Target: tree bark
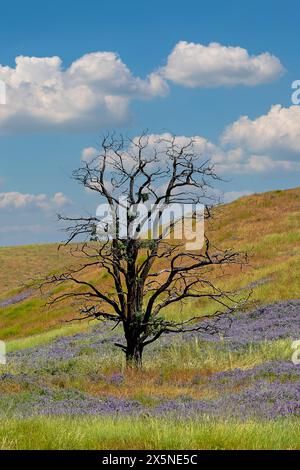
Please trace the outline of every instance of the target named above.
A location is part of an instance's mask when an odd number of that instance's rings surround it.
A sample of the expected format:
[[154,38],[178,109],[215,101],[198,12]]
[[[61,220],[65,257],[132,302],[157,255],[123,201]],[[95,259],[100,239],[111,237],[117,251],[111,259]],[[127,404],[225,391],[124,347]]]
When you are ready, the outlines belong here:
[[142,358],[143,348],[136,339],[129,339],[128,341],[127,339],[126,358],[126,366],[129,368],[141,369],[142,367]]

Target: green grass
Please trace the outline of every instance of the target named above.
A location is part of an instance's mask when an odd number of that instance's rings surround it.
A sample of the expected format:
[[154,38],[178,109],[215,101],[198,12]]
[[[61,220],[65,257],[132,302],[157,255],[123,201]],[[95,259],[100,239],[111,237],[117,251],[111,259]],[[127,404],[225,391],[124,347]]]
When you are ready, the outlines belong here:
[[45,305],[45,300],[41,298],[32,298],[20,303],[6,307],[1,311],[0,309],[1,328],[0,333],[2,339],[18,338],[27,337],[45,332],[52,328],[57,328],[61,322],[66,308],[62,307],[61,310],[57,310],[50,313],[48,308]]
[[197,422],[189,421],[173,422],[168,420],[143,417],[135,419],[131,418],[45,418],[17,419],[6,419],[1,422],[0,435],[0,449],[26,449],[42,449],[57,450],[84,449],[88,450],[95,449],[145,449],[149,450],[156,449],[216,449],[270,449],[274,450],[285,449],[300,449],[300,440],[298,422],[294,420],[288,420],[269,422],[246,422],[242,423],[231,421],[223,422],[205,419]]
[[[143,372],[130,373],[126,372],[124,354],[114,348],[111,342],[101,346],[101,350],[92,349],[84,342],[80,343],[82,347],[76,357],[59,361],[49,361],[39,372],[40,383],[53,389],[75,390],[101,397],[109,395],[132,399],[137,399],[145,403],[152,403],[162,398],[170,399],[184,395],[197,399],[219,395],[228,391],[226,387],[220,392],[210,385],[209,379],[213,373],[239,368],[244,369],[252,368],[267,361],[290,360],[291,352],[291,340],[266,341],[248,345],[241,349],[234,351],[229,351],[224,343],[223,349],[214,343],[199,341],[183,342],[178,339],[168,347],[164,347],[158,344],[155,349],[146,351],[144,357],[144,367]],[[124,375],[124,381],[120,384],[108,384],[104,377],[122,371]],[[7,363],[6,372],[17,375],[24,372],[24,364]],[[6,345],[9,351],[14,350],[19,347],[26,347],[30,346],[25,339],[25,344],[18,341]],[[0,408],[7,409],[7,403],[14,404],[14,393],[13,388]],[[27,372],[32,373],[35,369],[35,364],[31,364]],[[41,346],[41,339],[49,341],[50,335],[42,338],[38,337]],[[199,379],[203,387],[199,388]]]
[[43,333],[9,341],[6,342],[6,346],[7,352],[12,352],[17,350],[21,350],[46,344],[60,337],[65,336],[73,335],[82,332],[87,331],[91,326],[92,322],[75,322],[77,323],[67,324],[62,326],[58,328],[53,329]]
[[[232,392],[230,382],[218,390],[211,385],[210,376],[218,371],[251,368],[268,361],[291,360],[291,340],[264,341],[231,351],[222,343],[195,341],[185,342],[176,337],[170,346],[155,344],[145,350],[143,372],[125,373],[124,355],[109,342],[103,344],[99,350],[90,347],[88,340],[77,340],[79,347],[76,357],[59,361],[49,361],[39,369],[37,364],[7,362],[6,371],[16,375],[26,373],[30,375],[38,371],[39,384],[14,381],[4,384],[0,396],[0,404],[5,416],[1,421],[0,434],[0,449],[238,449],[300,449],[299,422],[294,419],[285,419],[269,422],[218,420],[206,417],[199,418],[195,421],[150,418],[149,416],[131,417],[42,417],[19,419],[12,416],[16,402],[28,402],[41,386],[49,387],[59,395],[64,390],[87,393],[101,398],[110,395],[127,399],[136,399],[150,407],[162,399],[174,399],[182,396],[188,399],[208,399]],[[263,304],[299,297],[300,275],[300,188],[293,190],[267,193],[243,198],[221,208],[214,235],[215,245],[248,251],[252,254],[250,266],[242,270],[234,269],[219,280],[219,285],[228,289],[243,288],[242,294],[253,284],[253,294],[247,309]],[[44,345],[60,337],[87,331],[92,323],[61,323],[77,315],[72,303],[60,304],[52,310],[43,309],[44,300],[35,295],[27,300],[0,310],[0,338],[6,340],[8,352]],[[21,291],[22,283],[33,277],[62,269],[70,259],[65,251],[57,253],[57,245],[39,245],[23,247],[0,248],[0,300]],[[182,310],[172,308],[166,313],[169,318],[180,320],[196,315],[214,313],[215,306],[209,302],[185,302]],[[105,276],[92,270],[88,274],[93,281],[110,288]],[[122,371],[124,376],[122,383],[115,384],[103,378]],[[116,333],[107,331],[107,339]],[[276,378],[269,376],[268,381]]]
[[[300,273],[300,212],[299,208],[300,188],[290,190],[270,192],[248,196],[218,208],[217,215],[209,228],[214,245],[225,248],[229,247],[235,250],[248,252],[250,256],[250,265],[240,270],[237,266],[226,270],[226,276],[219,278],[217,283],[219,287],[228,290],[243,288],[244,295],[248,286],[254,284],[252,297],[247,309],[263,304],[299,297]],[[64,266],[74,262],[65,248],[58,252],[56,244],[0,248],[0,263],[2,268],[0,274],[0,300],[7,298],[20,291],[25,282],[30,283],[32,278],[63,270]],[[44,301],[34,297],[15,305],[0,310],[0,339],[15,339],[43,333],[58,328],[60,321],[77,317],[77,309],[69,301],[58,305],[49,310],[43,307]],[[215,312],[215,304],[210,301],[203,302],[196,301],[185,303],[182,309],[171,308],[166,313],[169,318],[180,321],[195,315],[208,314]],[[90,280],[106,289],[110,289],[109,281],[103,273],[91,269],[88,275]]]
[[291,353],[291,339],[268,341],[250,344],[243,348],[233,351],[228,351],[225,346],[221,351],[215,343],[197,341],[191,342],[174,341],[173,345],[147,361],[147,356],[145,352],[145,369],[159,370],[162,372],[182,370],[184,363],[184,369],[197,371],[202,370],[220,371],[238,368],[244,369],[251,368],[268,361],[277,360],[286,360],[290,359]]

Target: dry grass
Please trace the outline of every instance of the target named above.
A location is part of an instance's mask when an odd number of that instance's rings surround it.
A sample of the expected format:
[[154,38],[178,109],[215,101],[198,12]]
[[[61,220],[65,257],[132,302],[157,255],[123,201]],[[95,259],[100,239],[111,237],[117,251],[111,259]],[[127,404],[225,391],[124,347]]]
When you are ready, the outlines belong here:
[[[300,188],[289,190],[272,192],[244,197],[232,203],[218,208],[213,222],[208,229],[214,244],[219,247],[228,247],[241,251],[247,251],[250,256],[250,265],[241,269],[238,265],[226,270],[223,276],[218,281],[218,285],[227,289],[253,288],[253,293],[248,309],[253,305],[300,297]],[[57,252],[57,244],[6,248],[0,248],[0,262],[2,268],[0,274],[0,299],[6,298],[21,290],[23,284],[29,282],[32,278],[61,270],[66,265],[70,263],[70,256],[65,249]],[[2,338],[19,338],[47,331],[58,326],[61,321],[72,318],[76,315],[75,306],[67,302],[49,310],[43,307],[44,301],[37,296],[16,305],[0,310],[0,329]],[[210,302],[193,301],[185,303],[182,309],[170,309],[167,315],[177,319],[183,319],[192,314],[209,313],[214,311],[214,305]],[[109,290],[109,280],[91,269],[86,276]]]

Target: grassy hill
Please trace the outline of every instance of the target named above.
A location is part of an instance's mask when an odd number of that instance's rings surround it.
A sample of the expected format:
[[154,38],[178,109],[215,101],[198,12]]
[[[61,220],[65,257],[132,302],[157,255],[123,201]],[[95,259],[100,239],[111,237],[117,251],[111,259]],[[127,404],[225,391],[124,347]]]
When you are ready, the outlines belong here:
[[[300,297],[300,188],[290,190],[276,191],[244,197],[229,204],[219,207],[216,211],[214,223],[210,229],[212,242],[219,247],[228,247],[248,252],[250,256],[250,265],[242,269],[233,266],[220,282],[227,288],[253,289],[249,309],[255,304],[270,303],[276,301]],[[38,293],[28,290],[34,278],[58,271],[73,261],[65,247],[58,252],[56,243],[46,245],[38,245],[0,248],[0,302],[11,298],[21,292],[28,292],[28,298],[14,304],[0,308],[0,334],[2,339],[9,339],[25,337],[61,327],[61,321],[75,317],[74,307],[68,302],[50,309],[44,307],[45,301]],[[209,312],[214,307],[207,302],[186,302],[181,313],[172,311],[168,315],[185,317],[192,312]],[[106,284],[105,275],[100,275],[91,269],[87,276],[96,283]]]
[[[242,269],[234,266],[221,281],[229,288],[254,289],[247,311],[234,316],[230,328],[212,337],[201,332],[179,336],[166,335],[145,351],[143,371],[127,371],[124,366],[124,354],[113,346],[114,341],[120,342],[121,334],[120,326],[113,331],[104,323],[60,323],[76,315],[73,306],[68,302],[51,310],[43,308],[44,300],[30,290],[31,278],[61,269],[71,261],[67,251],[57,252],[57,245],[32,246],[0,249],[0,303],[24,291],[29,297],[12,305],[0,307],[0,338],[7,340],[8,359],[6,367],[0,370],[0,449],[238,449],[299,449],[299,391],[300,369],[292,361],[292,341],[300,338],[300,188],[287,191],[277,191],[246,197],[218,208],[214,224],[209,228],[215,245],[249,251],[252,263]],[[187,302],[181,313],[176,310],[167,313],[170,317],[212,310],[212,305],[198,302]],[[99,279],[92,269],[86,276],[103,286],[108,281],[104,276]]]

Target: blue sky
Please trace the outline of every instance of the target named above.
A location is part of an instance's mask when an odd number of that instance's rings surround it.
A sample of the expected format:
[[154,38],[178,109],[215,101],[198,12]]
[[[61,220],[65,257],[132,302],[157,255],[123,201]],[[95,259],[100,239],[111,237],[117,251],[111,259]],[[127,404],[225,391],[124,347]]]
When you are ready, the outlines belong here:
[[[300,164],[300,107],[291,103],[291,83],[300,78],[298,6],[296,1],[210,2],[194,1],[96,1],[74,2],[63,0],[46,3],[34,1],[12,1],[1,5],[0,56],[0,78],[7,84],[7,101],[0,105],[0,244],[9,245],[59,240],[63,235],[56,230],[55,211],[93,210],[94,201],[70,179],[71,171],[79,165],[84,148],[96,148],[102,131],[113,128],[136,136],[146,127],[154,134],[169,132],[182,136],[199,136],[199,145],[205,145],[210,156],[217,161],[221,173],[229,182],[220,187],[228,200],[246,193],[299,186]],[[35,62],[32,57],[43,59],[53,57],[57,59]],[[16,69],[15,57],[21,58]],[[108,60],[103,52],[111,53]],[[110,67],[109,78],[105,75]]]

